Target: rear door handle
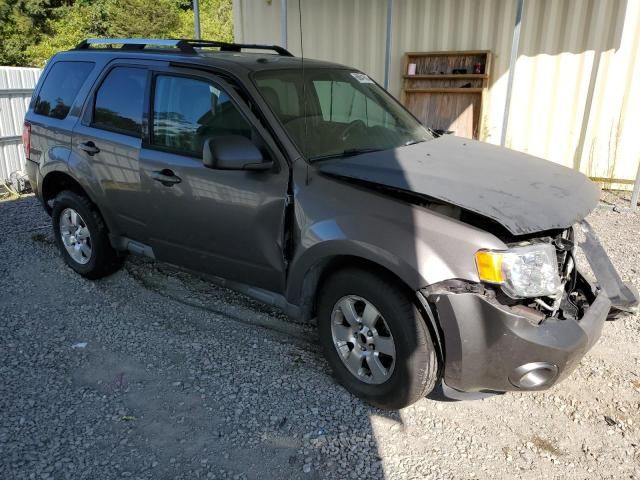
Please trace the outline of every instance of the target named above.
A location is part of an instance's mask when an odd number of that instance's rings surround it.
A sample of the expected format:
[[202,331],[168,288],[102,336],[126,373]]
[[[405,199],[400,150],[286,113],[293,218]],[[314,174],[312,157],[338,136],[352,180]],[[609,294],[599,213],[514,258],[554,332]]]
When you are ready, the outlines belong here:
[[88,142],[81,143],[77,146],[89,155],[92,156],[100,152],[100,149],[95,145],[93,141],[86,141]]
[[174,174],[173,170],[165,169],[159,171],[151,171],[151,178],[161,183],[165,186],[171,186],[177,184],[181,182],[181,178]]

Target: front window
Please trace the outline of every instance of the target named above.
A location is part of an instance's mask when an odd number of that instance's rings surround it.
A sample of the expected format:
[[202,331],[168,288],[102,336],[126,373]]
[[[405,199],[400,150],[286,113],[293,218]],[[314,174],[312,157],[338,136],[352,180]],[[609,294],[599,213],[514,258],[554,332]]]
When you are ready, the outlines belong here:
[[304,77],[301,69],[257,72],[255,82],[264,99],[282,123],[288,133],[303,153],[310,161],[341,157],[368,152],[392,149],[432,139],[432,135],[385,91],[364,74],[344,69],[304,69]]
[[206,80],[179,76],[158,75],[155,80],[153,105],[152,144],[175,152],[201,158],[205,140],[215,137],[232,135],[243,136],[252,140],[252,128],[244,118],[229,96],[214,84]]

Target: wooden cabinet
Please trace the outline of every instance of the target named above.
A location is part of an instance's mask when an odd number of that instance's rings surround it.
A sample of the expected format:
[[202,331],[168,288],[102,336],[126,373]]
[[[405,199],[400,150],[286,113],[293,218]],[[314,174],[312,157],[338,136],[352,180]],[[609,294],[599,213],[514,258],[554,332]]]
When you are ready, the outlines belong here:
[[435,129],[451,131],[458,136],[477,139],[483,137],[482,132],[483,109],[490,76],[491,51],[448,51],[446,52],[409,52],[404,55],[403,78],[401,101],[425,126]]

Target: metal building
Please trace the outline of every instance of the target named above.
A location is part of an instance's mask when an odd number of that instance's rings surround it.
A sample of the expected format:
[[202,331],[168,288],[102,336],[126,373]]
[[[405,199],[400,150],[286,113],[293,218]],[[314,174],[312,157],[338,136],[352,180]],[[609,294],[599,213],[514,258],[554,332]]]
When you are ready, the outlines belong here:
[[25,161],[21,138],[24,118],[34,88],[41,73],[41,69],[16,67],[0,67],[0,184],[9,178],[11,173],[23,169]]
[[233,0],[235,40],[250,43],[286,43],[289,49],[299,55],[301,51],[300,6],[304,53],[307,57],[324,59],[354,66],[366,72],[398,97],[402,78],[402,56],[409,51],[491,50],[493,54],[490,83],[480,139],[527,152],[580,170],[594,178],[611,180],[605,186],[629,188],[636,176],[640,159],[640,135],[635,131],[640,123],[640,0]]

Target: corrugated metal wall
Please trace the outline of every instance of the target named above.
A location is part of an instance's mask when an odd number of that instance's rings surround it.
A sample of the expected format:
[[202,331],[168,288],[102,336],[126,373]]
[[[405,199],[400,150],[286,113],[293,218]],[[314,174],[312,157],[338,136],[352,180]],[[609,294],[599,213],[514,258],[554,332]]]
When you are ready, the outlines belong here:
[[591,176],[634,179],[640,157],[640,136],[632,134],[631,126],[639,123],[640,91],[639,57],[640,37],[640,2],[636,0],[547,0],[525,2],[520,50],[515,73],[507,145],[581,170]]
[[0,182],[7,180],[12,172],[23,169],[25,159],[21,139],[24,117],[31,97],[31,93],[34,88],[41,73],[41,69],[10,67],[0,67]]
[[[525,0],[520,47],[516,66],[506,146],[534,154],[568,166],[574,166],[594,177],[634,179],[640,158],[640,136],[633,131],[640,121],[640,0]],[[481,139],[499,144],[503,120],[512,37],[517,0],[394,0],[389,91],[399,96],[403,52],[408,51],[464,50],[488,49],[493,52],[492,78],[484,114]],[[351,65],[367,72],[381,84],[384,79],[384,60],[387,0],[301,0],[305,55]],[[233,0],[236,41],[268,43],[280,43],[280,0]],[[300,54],[300,36],[298,0],[288,0],[289,49]]]

